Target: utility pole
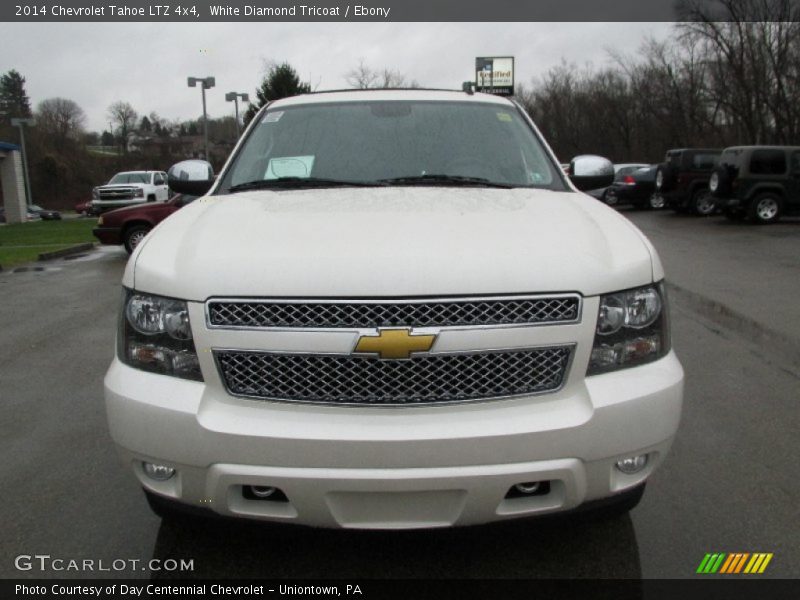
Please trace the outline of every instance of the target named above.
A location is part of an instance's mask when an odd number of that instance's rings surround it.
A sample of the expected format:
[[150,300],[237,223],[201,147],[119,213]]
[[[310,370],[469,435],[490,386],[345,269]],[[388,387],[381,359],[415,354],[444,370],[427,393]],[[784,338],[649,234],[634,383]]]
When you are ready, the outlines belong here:
[[238,101],[240,97],[243,103],[249,102],[249,95],[246,93],[230,92],[225,94],[225,100],[229,102],[233,101],[235,105],[236,136],[237,140],[240,136],[240,123],[239,118]]
[[203,112],[204,146],[205,160],[210,162],[210,159],[208,143],[208,134],[205,90],[215,87],[215,77],[210,76],[204,78],[188,77],[187,83],[189,87],[195,87],[199,82],[201,85]]

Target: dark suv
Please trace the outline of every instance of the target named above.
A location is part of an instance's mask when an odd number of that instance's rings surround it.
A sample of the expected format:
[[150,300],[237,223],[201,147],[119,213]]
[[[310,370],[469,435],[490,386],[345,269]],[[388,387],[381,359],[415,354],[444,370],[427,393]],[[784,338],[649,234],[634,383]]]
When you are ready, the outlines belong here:
[[800,146],[740,146],[725,149],[711,178],[709,185],[717,205],[730,219],[743,219],[748,216],[755,223],[771,223],[777,221],[783,213],[800,212]]
[[658,166],[655,180],[656,193],[662,195],[665,205],[678,211],[689,210],[695,214],[703,216],[713,214],[715,206],[708,190],[708,183],[722,149],[673,149],[666,152],[665,161]]

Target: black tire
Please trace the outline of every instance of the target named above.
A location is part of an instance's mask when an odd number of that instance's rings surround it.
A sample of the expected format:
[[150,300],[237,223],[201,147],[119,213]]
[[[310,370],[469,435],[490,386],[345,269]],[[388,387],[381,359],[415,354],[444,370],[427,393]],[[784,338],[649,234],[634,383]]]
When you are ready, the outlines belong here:
[[647,200],[649,208],[653,210],[660,210],[665,208],[666,204],[664,199],[661,195],[657,193],[653,193]]
[[781,196],[773,192],[765,192],[756,196],[751,202],[748,209],[748,216],[754,223],[761,224],[769,224],[777,222],[781,216],[783,205],[783,200]]
[[662,193],[668,191],[674,187],[676,172],[674,166],[668,163],[663,163],[657,167],[656,173],[655,186],[657,191]]
[[125,230],[123,234],[123,242],[126,250],[130,255],[134,250],[137,245],[138,245],[151,229],[150,225],[142,225],[135,225]]
[[691,199],[691,209],[692,213],[698,216],[711,216],[716,210],[716,206],[712,195],[707,188],[699,188],[693,191]]
[[156,200],[156,196],[152,194],[147,197],[147,202],[155,202]]
[[616,206],[619,204],[619,200],[618,196],[615,191],[609,189],[604,192],[603,197],[603,202],[609,206]]
[[709,183],[710,188],[714,187],[713,181],[715,180],[716,186],[712,193],[713,196],[718,197],[725,197],[730,195],[731,191],[732,174],[729,168],[723,166],[719,166],[713,170]]

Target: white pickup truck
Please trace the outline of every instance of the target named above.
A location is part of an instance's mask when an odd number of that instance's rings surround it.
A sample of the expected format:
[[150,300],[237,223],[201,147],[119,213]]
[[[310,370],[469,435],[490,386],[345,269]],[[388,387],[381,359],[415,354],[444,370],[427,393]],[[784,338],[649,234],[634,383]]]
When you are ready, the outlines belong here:
[[272,102],[258,113],[217,179],[204,161],[185,161],[170,169],[170,187],[177,192],[206,195],[162,221],[134,250],[124,274],[116,354],[104,381],[111,437],[157,513],[166,516],[184,510],[327,527],[398,529],[467,525],[601,506],[626,511],[638,503],[647,480],[664,460],[678,428],[683,396],[683,370],[671,346],[664,270],[654,247],[627,218],[578,190],[602,188],[613,180],[612,163],[598,156],[576,156],[566,175],[526,112],[510,99],[468,92],[375,90],[308,94]]
[[169,198],[170,193],[166,173],[157,171],[130,171],[118,173],[105,185],[94,188],[92,194],[92,207],[95,214],[113,209],[146,202],[165,201]]

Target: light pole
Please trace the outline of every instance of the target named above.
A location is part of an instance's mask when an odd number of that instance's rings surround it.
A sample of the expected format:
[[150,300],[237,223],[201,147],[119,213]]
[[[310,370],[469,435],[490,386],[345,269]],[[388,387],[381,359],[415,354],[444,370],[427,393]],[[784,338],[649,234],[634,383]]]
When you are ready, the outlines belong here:
[[26,146],[24,132],[25,125],[33,126],[34,122],[33,118],[11,118],[11,125],[19,128],[20,132],[21,149],[23,168],[26,197],[26,204],[28,205],[32,204],[31,186],[30,185]]
[[215,87],[215,77],[195,78],[197,77],[188,77],[188,87],[195,87],[199,82],[201,85],[203,112],[204,144],[205,154],[204,160],[209,161],[208,137],[207,122],[206,101],[205,90]]
[[238,101],[240,97],[243,103],[249,102],[249,95],[245,93],[230,92],[225,94],[225,100],[229,102],[233,101],[235,104],[236,136],[238,141],[240,134],[240,125],[239,118]]

